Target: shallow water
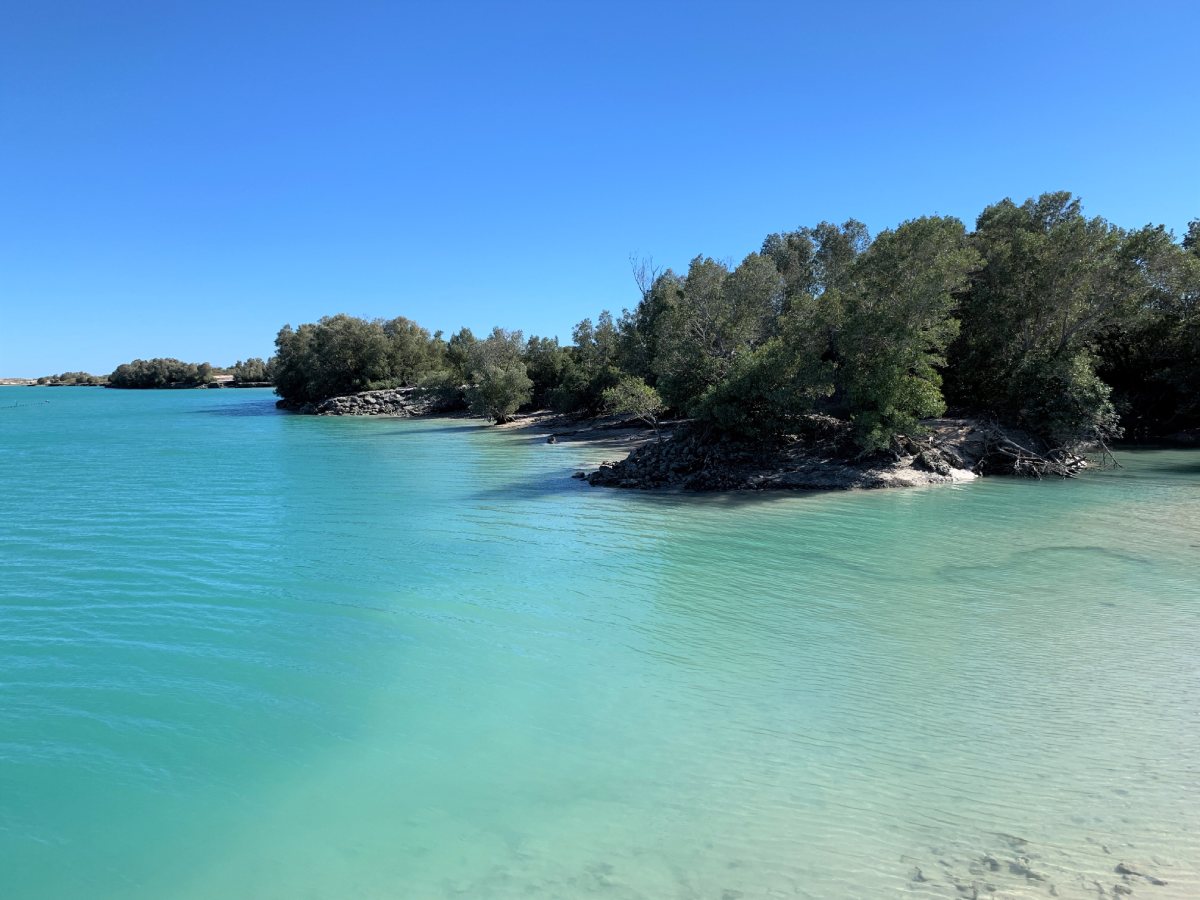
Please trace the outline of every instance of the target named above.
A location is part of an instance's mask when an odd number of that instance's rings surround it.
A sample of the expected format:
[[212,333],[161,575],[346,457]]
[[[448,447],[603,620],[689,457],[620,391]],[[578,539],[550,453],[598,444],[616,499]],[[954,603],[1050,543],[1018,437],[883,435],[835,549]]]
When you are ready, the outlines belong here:
[[[964,895],[1094,897],[1120,883],[1139,897],[1200,897],[1200,452],[1125,452],[1125,468],[1066,483],[1004,481],[889,492],[758,497],[682,497],[596,490],[567,476],[598,452],[462,422],[324,419],[276,414],[268,391],[119,392],[91,389],[0,388],[0,898],[555,898],[959,897]],[[1168,884],[1115,872],[1121,861]]]

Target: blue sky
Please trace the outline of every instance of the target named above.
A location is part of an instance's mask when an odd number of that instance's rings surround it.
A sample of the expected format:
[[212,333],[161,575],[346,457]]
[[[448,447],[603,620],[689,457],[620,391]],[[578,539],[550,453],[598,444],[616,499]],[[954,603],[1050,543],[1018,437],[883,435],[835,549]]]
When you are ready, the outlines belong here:
[[1193,3],[635,3],[169,2],[38,2],[6,4],[0,46],[0,376],[34,376],[73,368],[104,373],[133,357],[170,356],[219,364],[270,352],[277,328],[334,313],[412,318],[433,329],[509,327],[567,338],[576,320],[637,301],[627,257],[635,252],[680,269],[697,253],[739,260],[772,231],[854,216],[876,231],[923,213],[955,214],[969,223],[988,202],[1064,188],[1083,196],[1086,210],[1128,227],[1160,222],[1180,233],[1200,212],[1200,88],[1195,67],[1200,5]]

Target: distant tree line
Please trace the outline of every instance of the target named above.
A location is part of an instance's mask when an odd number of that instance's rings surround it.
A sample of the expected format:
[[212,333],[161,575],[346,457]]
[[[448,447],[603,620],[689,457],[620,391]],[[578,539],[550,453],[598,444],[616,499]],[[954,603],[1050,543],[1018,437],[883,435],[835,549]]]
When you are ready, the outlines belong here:
[[235,384],[264,384],[271,383],[273,379],[273,360],[266,361],[258,357],[236,361],[234,365],[223,370],[214,369],[214,374],[229,374]]
[[315,402],[339,394],[397,385],[465,386],[474,412],[500,422],[528,405],[584,414],[615,410],[656,422],[668,410],[715,434],[762,441],[793,434],[804,416],[818,411],[851,422],[860,447],[872,450],[949,408],[1023,428],[1050,446],[1069,446],[1130,431],[1143,436],[1200,425],[1200,219],[1179,243],[1162,225],[1129,230],[1083,214],[1078,198],[1055,192],[1018,204],[1008,199],[985,208],[971,231],[953,217],[919,217],[871,237],[862,222],[827,223],[772,235],[735,267],[698,255],[683,274],[635,263],[641,300],[618,318],[606,311],[575,326],[571,345],[500,329],[479,340],[466,328],[445,339],[404,318],[369,321],[342,315],[279,331],[273,375],[277,391],[286,401]]
[[214,378],[214,368],[208,363],[189,363],[171,358],[157,358],[148,360],[136,359],[129,363],[119,365],[108,377],[108,386],[118,388],[144,389],[174,387],[194,387],[211,383]]
[[218,381],[231,381],[235,384],[248,385],[268,385],[273,383],[274,374],[273,367],[274,359],[266,360],[257,357],[238,361],[228,367],[215,367],[207,363],[190,363],[171,358],[137,359],[119,366],[108,377],[92,376],[85,373],[70,373],[38,379],[38,383],[68,383],[60,380],[71,378],[89,379],[70,383],[106,384],[113,387],[135,388],[199,387]]
[[75,372],[66,372],[56,375],[43,376],[36,379],[36,385],[51,385],[74,386],[80,385],[93,386],[103,385],[107,383],[107,377],[94,375],[84,372],[79,371]]

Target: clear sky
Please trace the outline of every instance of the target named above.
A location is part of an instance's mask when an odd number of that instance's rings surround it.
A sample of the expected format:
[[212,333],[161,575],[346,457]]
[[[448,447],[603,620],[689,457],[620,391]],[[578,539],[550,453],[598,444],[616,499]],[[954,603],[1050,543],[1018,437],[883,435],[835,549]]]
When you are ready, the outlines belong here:
[[512,3],[103,0],[4,3],[0,38],[0,376],[34,376],[73,368],[102,373],[133,357],[172,356],[221,365],[270,353],[277,328],[341,311],[368,317],[406,315],[433,329],[509,327],[569,339],[572,324],[607,307],[617,311],[638,299],[627,258],[635,252],[680,270],[697,253],[736,260],[758,247],[765,233],[854,216],[876,231],[923,213],[954,214],[970,224],[986,203],[1064,188],[1083,196],[1086,210],[1128,227],[1162,222],[1179,234],[1200,212],[1200,4],[1189,2],[703,3]]

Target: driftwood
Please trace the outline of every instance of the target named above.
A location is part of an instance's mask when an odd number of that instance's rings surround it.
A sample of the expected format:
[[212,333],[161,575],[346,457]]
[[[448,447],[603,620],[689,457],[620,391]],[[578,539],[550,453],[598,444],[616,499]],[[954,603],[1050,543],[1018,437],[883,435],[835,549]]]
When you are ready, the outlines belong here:
[[1110,448],[1103,439],[1098,439],[1095,443],[1095,447],[1091,455],[1093,456],[1097,467],[1102,469],[1109,468],[1123,468]]
[[[1011,474],[1020,476],[1042,478],[1048,476],[1074,478],[1089,465],[1087,458],[1072,447],[1041,447],[1026,436],[1013,433],[993,422],[980,427],[986,449],[976,468],[982,472]],[[1110,460],[1112,453],[1102,444]]]

